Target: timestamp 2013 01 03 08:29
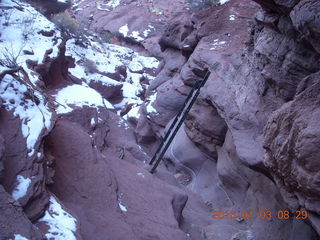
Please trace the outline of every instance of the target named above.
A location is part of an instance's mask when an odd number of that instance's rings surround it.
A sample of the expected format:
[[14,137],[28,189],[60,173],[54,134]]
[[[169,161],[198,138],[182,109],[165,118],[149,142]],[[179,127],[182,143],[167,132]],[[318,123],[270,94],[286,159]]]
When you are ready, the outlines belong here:
[[308,218],[308,214],[306,210],[288,211],[290,210],[280,210],[274,213],[272,211],[268,210],[264,210],[253,212],[255,211],[249,210],[251,211],[211,211],[212,215],[211,219],[261,219],[265,219],[269,220],[274,218],[279,219],[292,219],[303,220]]

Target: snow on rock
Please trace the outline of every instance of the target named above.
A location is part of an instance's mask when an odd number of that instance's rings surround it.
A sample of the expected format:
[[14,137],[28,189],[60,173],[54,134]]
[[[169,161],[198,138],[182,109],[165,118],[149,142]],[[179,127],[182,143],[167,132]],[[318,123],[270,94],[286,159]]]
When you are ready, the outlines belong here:
[[149,34],[153,31],[155,31],[155,27],[149,24],[147,29],[143,31],[143,35],[145,38],[149,36]]
[[[77,67],[69,69],[70,73],[78,78],[83,79],[87,81],[101,81],[106,84],[113,85],[119,84],[118,82],[105,76],[105,74],[110,73],[116,73],[118,67],[123,66],[127,67],[133,71],[141,70],[145,68],[153,69],[158,68],[159,62],[156,58],[150,57],[145,57],[140,55],[132,50],[128,48],[119,46],[112,44],[102,44],[97,42],[91,41],[88,46],[84,47],[75,44],[75,38],[67,42],[67,46],[66,54],[75,58],[76,66]],[[90,71],[88,64],[85,60],[90,60],[93,64],[93,68],[97,68]],[[91,72],[95,69],[94,73]]]
[[[70,68],[69,71],[70,73],[80,79],[84,79],[88,83],[92,81],[98,81],[105,85],[119,85],[119,82],[116,81],[101,74],[102,73],[116,73],[116,67],[122,66],[123,64],[121,57],[122,56],[124,57],[128,55],[128,52],[124,50],[120,47],[119,48],[115,45],[107,49],[95,42],[90,42],[93,44],[86,47],[83,47],[75,44],[75,39],[72,39],[67,42],[66,47],[66,55],[72,56],[75,60],[76,64],[75,68]],[[88,65],[91,64],[91,66]]]
[[63,3],[69,3],[71,1],[67,0],[57,0],[58,2]]
[[156,109],[152,106],[153,102],[155,101],[157,96],[157,92],[155,92],[155,93],[149,96],[147,100],[148,101],[150,102],[147,105],[146,109],[149,115],[150,114],[159,114]]
[[13,199],[18,200],[26,195],[27,193],[28,188],[31,182],[31,179],[29,178],[24,178],[23,176],[19,175],[18,174],[17,179],[18,185],[16,186],[11,195],[12,195]]
[[220,0],[220,4],[222,5],[228,2],[229,1],[231,0]]
[[119,33],[121,33],[124,37],[128,37],[133,39],[139,42],[141,42],[145,40],[145,38],[147,38],[152,31],[155,31],[155,28],[151,25],[149,24],[147,28],[141,33],[137,31],[131,31],[131,34],[129,30],[128,24],[127,23],[119,28]]
[[133,52],[132,55],[132,61],[130,62],[137,63],[138,63],[145,68],[147,68],[152,69],[152,68],[156,69],[158,67],[159,63],[159,62],[156,58],[152,57],[146,57],[142,56],[139,54],[135,52]]
[[127,121],[130,117],[131,118],[139,119],[140,115],[139,110],[140,110],[140,106],[137,106],[133,107],[124,117]]
[[144,174],[140,172],[136,174],[142,178],[145,178]]
[[123,34],[124,37],[127,37],[129,32],[128,24],[126,24],[124,25],[119,28],[119,32],[122,34]]
[[56,100],[59,104],[58,109],[57,107],[56,112],[59,114],[65,114],[71,112],[76,107],[90,106],[93,107],[106,107],[110,109],[113,109],[113,107],[107,100],[103,99],[101,95],[95,90],[89,87],[80,85],[72,85],[66,87],[62,89],[55,95],[56,99]]
[[[54,24],[28,4],[28,3],[9,0],[2,0],[1,3],[2,8],[0,10],[1,29],[0,42],[0,59],[7,58],[8,55],[16,59],[17,64],[23,67],[27,72],[30,79],[33,83],[37,82],[40,79],[37,73],[27,67],[26,60],[31,60],[36,62],[39,64],[43,63],[46,53],[48,53],[48,57],[52,58],[57,57],[59,50],[59,46],[62,41],[60,33],[56,28]],[[52,36],[45,36],[40,32],[52,32]]]
[[123,193],[120,193],[119,197],[118,198],[118,203],[119,207],[122,212],[127,212],[128,211],[126,206],[124,204],[123,206],[122,199]]
[[[62,41],[60,33],[50,21],[26,2],[7,0],[1,0],[0,16],[1,28],[0,43],[0,72],[10,69],[21,67],[26,73],[27,78],[21,73],[21,71],[17,73],[19,78],[26,82],[28,77],[30,81],[34,86],[39,80],[39,74],[27,66],[27,60],[30,60],[39,65],[49,58],[53,59],[58,56],[59,50],[59,46]],[[3,104],[8,111],[12,110],[15,116],[18,116],[22,121],[22,131],[23,135],[26,139],[26,144],[29,151],[28,155],[33,156],[35,145],[44,129],[49,129],[51,124],[51,113],[42,94],[34,89],[30,84],[26,84],[22,81],[18,81],[10,75],[5,75],[0,84],[0,95],[3,100]],[[35,96],[28,97],[24,96],[30,94]],[[51,33],[43,35],[42,32]]]
[[75,234],[77,227],[77,221],[74,217],[64,210],[63,209],[62,207],[52,195],[49,200],[50,200],[50,203],[48,208],[45,213],[44,217],[43,217],[37,221],[41,222],[45,222],[48,226],[49,227],[48,231],[49,232],[44,235],[48,238],[46,239],[61,240],[66,240],[64,239],[72,240],[76,240]]
[[[75,40],[73,38],[67,42],[66,49],[67,47],[66,54],[75,58],[76,67],[69,69],[70,73],[78,78],[84,80],[88,85],[92,82],[100,82],[101,84],[110,86],[122,84],[123,99],[120,103],[113,105],[117,108],[123,108],[127,104],[132,104],[139,105],[143,102],[140,98],[140,94],[143,89],[140,79],[142,78],[146,78],[150,81],[155,78],[144,72],[145,69],[156,69],[160,62],[155,58],[142,56],[139,54],[128,48],[106,43],[101,43],[90,40],[86,47],[80,46],[75,44]],[[124,82],[119,82],[106,76],[111,73],[116,73],[118,67],[125,67],[127,76]]]
[[79,11],[84,9],[82,8],[78,8],[78,9],[76,8],[86,0],[73,0],[72,3],[72,9],[77,9]]
[[219,49],[223,46],[221,45],[224,45],[228,42],[224,41],[219,41],[219,39],[215,39],[213,43],[211,45],[214,47],[210,48],[210,50],[214,50]]
[[121,1],[119,0],[111,0],[107,1],[98,1],[96,2],[96,6],[98,10],[107,11],[111,11],[116,8],[116,7],[120,5]]
[[15,236],[14,240],[28,240],[28,239],[19,234],[14,234],[14,238]]
[[129,125],[125,122],[125,120],[121,118],[118,123],[118,127],[122,128],[129,129]]
[[94,126],[96,124],[95,119],[96,118],[92,118],[90,122],[91,126]]
[[28,155],[31,156],[34,154],[34,149],[39,137],[44,129],[50,130],[51,125],[51,119],[52,115],[48,108],[47,104],[45,104],[45,101],[41,94],[35,91],[34,94],[38,98],[40,102],[36,104],[32,97],[28,99],[24,96],[28,92],[28,88],[23,84],[19,82],[14,78],[10,75],[5,75],[0,84],[0,95],[3,101],[3,105],[4,105],[7,111],[12,110],[14,115],[19,117],[22,122],[22,133],[26,140],[26,144],[29,151]]
[[120,203],[118,203],[119,207],[120,208],[122,212],[127,212],[127,210],[126,206],[125,206]]
[[232,21],[236,20],[236,16],[234,15],[230,15],[229,18],[230,21]]

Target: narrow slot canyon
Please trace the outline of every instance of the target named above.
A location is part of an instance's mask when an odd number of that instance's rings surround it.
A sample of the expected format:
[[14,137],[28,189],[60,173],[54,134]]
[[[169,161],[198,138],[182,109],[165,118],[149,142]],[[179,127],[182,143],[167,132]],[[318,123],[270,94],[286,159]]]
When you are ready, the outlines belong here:
[[[201,240],[320,240],[320,167],[319,160],[320,126],[320,2],[316,0],[101,0],[0,0],[0,240]],[[150,173],[151,161],[179,113],[183,123],[170,143],[154,173]],[[198,87],[201,79],[205,84],[193,95],[195,101],[187,114],[183,115],[189,93]]]

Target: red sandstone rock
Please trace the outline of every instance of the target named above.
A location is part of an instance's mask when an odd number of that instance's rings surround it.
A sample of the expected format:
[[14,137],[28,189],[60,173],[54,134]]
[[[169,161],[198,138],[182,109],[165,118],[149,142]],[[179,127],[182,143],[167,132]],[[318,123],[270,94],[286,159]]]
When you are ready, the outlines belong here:
[[[112,73],[100,71],[101,75],[123,83],[131,73],[159,73],[155,79],[140,79],[142,104],[138,112],[141,117],[128,117],[128,122],[115,114],[105,102],[98,106],[90,105],[92,96],[101,96],[114,104],[122,101],[121,84],[109,86],[96,82],[71,76],[68,68],[77,66],[73,56],[65,56],[65,44],[61,43],[56,31],[39,31],[40,36],[51,38],[54,46],[46,51],[43,63],[33,59],[34,50],[23,51],[31,59],[26,59],[27,75],[38,76],[45,84],[38,82],[35,87],[39,93],[35,97],[30,90],[23,93],[23,102],[31,100],[35,107],[49,101],[50,112],[58,112],[58,119],[53,113],[51,127],[41,129],[33,149],[37,153],[29,156],[32,151],[28,146],[28,136],[23,135],[23,128],[28,119],[21,120],[5,107],[17,101],[1,95],[0,128],[0,239],[9,239],[18,234],[29,239],[41,239],[51,228],[42,222],[44,212],[51,211],[48,199],[53,193],[64,210],[77,220],[76,239],[195,239],[276,239],[318,239],[310,224],[319,233],[318,150],[319,55],[318,2],[310,0],[301,1],[255,0],[263,6],[263,10],[249,0],[240,0],[192,13],[186,11],[184,3],[175,1],[140,1],[142,6],[133,6],[136,2],[122,1],[118,7],[103,1],[84,1],[69,11],[79,19],[89,23],[88,28],[97,30],[113,41],[129,46],[147,54],[146,49],[156,56],[162,48],[163,63],[159,69],[132,69],[128,72],[127,65],[119,66]],[[202,76],[207,68],[212,72],[196,103],[166,154],[164,162],[153,176],[142,167],[151,159],[136,142],[144,144],[147,152],[152,154],[159,140],[182,105],[194,81]],[[216,221],[210,219],[212,210],[258,211],[262,209],[275,212],[289,208],[293,210],[306,208],[310,214],[310,222],[249,219],[220,219]],[[56,102],[52,96],[66,87],[85,88],[90,91],[97,90],[84,104]],[[8,73],[6,68],[0,75],[0,83],[18,80],[14,70]],[[68,4],[59,5],[52,0],[54,7],[46,13],[62,11]],[[137,106],[130,103],[122,108],[122,114]],[[58,46],[60,50],[54,59],[50,57]],[[11,83],[6,88],[18,92]],[[91,47],[97,43],[82,43]],[[127,122],[133,123],[134,129]]]

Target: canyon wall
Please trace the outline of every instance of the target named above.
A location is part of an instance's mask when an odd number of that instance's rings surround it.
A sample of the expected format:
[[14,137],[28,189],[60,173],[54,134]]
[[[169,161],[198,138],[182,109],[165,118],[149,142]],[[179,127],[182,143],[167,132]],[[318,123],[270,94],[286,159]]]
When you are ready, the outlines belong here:
[[[31,1],[32,5],[21,1],[1,0],[0,69],[0,239],[109,239],[166,240],[171,239],[254,240],[317,240],[320,234],[319,177],[318,149],[319,140],[320,16],[320,3],[315,0],[270,0],[266,1],[234,0],[222,5],[205,4],[196,9],[179,1],[129,1],[75,1],[68,11],[79,22],[89,22],[85,34],[80,37],[60,30],[33,7],[40,9],[48,17],[69,7],[71,3],[60,1]],[[182,106],[192,86],[208,70],[212,73],[155,174],[150,174],[145,168],[159,142]],[[308,219],[278,219],[278,210],[308,211]],[[236,211],[237,218],[211,218],[214,211]],[[11,49],[6,43],[21,50],[15,62],[3,53]],[[255,215],[268,210],[274,215],[271,219],[259,219]],[[242,218],[243,211],[253,212],[256,217]],[[36,24],[30,26],[30,16]],[[118,45],[129,45],[131,49]]]
[[[317,82],[319,78],[320,63],[319,46],[319,15],[320,5],[318,1],[257,1],[261,7],[250,1],[232,1],[225,5],[195,13],[190,20],[178,19],[168,27],[160,40],[160,45],[164,53],[164,64],[162,70],[150,86],[148,90],[158,92],[152,105],[158,112],[145,114],[139,120],[137,131],[140,136],[155,135],[159,137],[163,135],[163,127],[170,124],[170,120],[179,111],[187,94],[195,80],[201,78],[206,69],[210,70],[211,74],[198,99],[188,116],[184,126],[171,146],[166,156],[168,164],[174,166],[172,171],[179,172],[181,168],[186,168],[194,178],[192,187],[214,210],[269,210],[275,213],[279,210],[307,210],[309,214],[307,221],[290,221],[286,223],[276,221],[265,223],[263,231],[259,221],[246,221],[242,226],[228,222],[228,226],[218,223],[207,227],[206,232],[209,239],[230,239],[225,236],[220,237],[221,231],[228,231],[230,237],[243,234],[249,239],[305,239],[314,239],[314,232],[306,224],[311,224],[319,235],[319,208],[317,147],[318,139],[318,93]],[[193,154],[189,151],[191,143],[198,147]],[[297,231],[301,228],[303,232],[298,236]]]

